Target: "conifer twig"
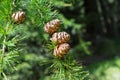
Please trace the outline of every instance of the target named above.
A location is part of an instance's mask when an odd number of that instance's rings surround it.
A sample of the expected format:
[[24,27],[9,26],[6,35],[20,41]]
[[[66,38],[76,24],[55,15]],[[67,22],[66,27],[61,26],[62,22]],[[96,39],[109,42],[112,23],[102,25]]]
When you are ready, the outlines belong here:
[[9,23],[7,23],[7,25],[5,29],[5,32],[3,42],[2,51],[3,55],[5,53],[6,45],[5,44],[7,36],[6,33],[8,29],[9,25]]
[[13,4],[12,2],[13,6],[14,6],[16,2],[16,0],[13,0]]
[[6,40],[6,36],[4,36],[3,44],[2,49],[2,50],[3,55],[5,53],[6,45],[5,44]]

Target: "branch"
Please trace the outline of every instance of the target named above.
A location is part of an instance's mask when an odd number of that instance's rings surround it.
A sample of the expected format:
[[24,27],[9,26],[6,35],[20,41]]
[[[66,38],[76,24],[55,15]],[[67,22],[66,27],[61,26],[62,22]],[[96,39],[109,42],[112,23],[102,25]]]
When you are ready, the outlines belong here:
[[5,44],[6,40],[6,36],[4,36],[3,44],[2,49],[2,50],[3,55],[5,53],[6,45]]
[[12,2],[13,6],[14,6],[16,2],[16,0],[13,0],[13,4]]
[[6,45],[5,44],[7,37],[6,33],[8,29],[9,25],[9,23],[7,23],[7,25],[5,29],[5,32],[3,42],[2,51],[3,55],[5,53]]

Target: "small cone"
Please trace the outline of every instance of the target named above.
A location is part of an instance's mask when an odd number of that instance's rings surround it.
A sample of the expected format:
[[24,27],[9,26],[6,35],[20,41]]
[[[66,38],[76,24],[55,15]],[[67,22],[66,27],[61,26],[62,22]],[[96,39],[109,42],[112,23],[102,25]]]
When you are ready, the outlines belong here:
[[44,29],[45,32],[49,34],[51,34],[58,30],[60,24],[60,20],[59,19],[55,19],[45,24]]
[[51,36],[53,37],[49,39],[53,42],[57,42],[59,44],[68,42],[70,38],[70,35],[66,32],[57,32],[59,33],[55,33]]
[[25,19],[25,12],[21,11],[19,11],[12,14],[12,19],[13,19],[15,23],[20,23],[24,21]]
[[55,47],[53,54],[54,56],[62,58],[60,57],[62,57],[67,54],[70,48],[70,45],[66,43],[62,43],[64,44],[61,44]]

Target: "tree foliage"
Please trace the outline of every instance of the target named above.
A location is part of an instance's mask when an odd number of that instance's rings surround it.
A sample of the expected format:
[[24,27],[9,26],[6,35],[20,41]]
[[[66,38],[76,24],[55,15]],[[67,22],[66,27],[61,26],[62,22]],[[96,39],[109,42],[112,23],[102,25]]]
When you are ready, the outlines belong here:
[[[88,76],[88,72],[84,71],[83,72],[82,66],[77,63],[73,58],[69,59],[70,58],[57,59],[53,57],[52,53],[48,52],[46,48],[46,44],[49,43],[49,37],[48,35],[44,33],[43,28],[44,24],[49,21],[53,19],[57,18],[61,19],[65,28],[61,27],[61,29],[67,29],[67,26],[71,26],[75,25],[75,30],[82,28],[77,24],[76,24],[74,20],[69,20],[67,19],[62,15],[58,13],[56,8],[54,7],[58,7],[53,3],[55,1],[53,0],[26,0],[28,1],[20,0],[2,0],[4,1],[0,1],[0,27],[0,77],[1,79],[20,80],[22,79],[27,80],[47,80],[47,76],[52,79],[54,78],[55,80],[58,79],[63,78],[63,80],[69,79],[70,80],[83,80]],[[15,23],[11,16],[14,12],[18,12],[16,11],[23,11],[26,13],[26,17],[24,22],[20,24],[19,23]],[[47,46],[52,50],[54,43],[51,43],[53,44]],[[71,2],[65,1],[62,3],[66,2],[66,4],[71,4]],[[50,69],[51,72],[47,71],[47,68]],[[74,30],[73,33],[75,32]],[[67,55],[70,56],[72,55]]]

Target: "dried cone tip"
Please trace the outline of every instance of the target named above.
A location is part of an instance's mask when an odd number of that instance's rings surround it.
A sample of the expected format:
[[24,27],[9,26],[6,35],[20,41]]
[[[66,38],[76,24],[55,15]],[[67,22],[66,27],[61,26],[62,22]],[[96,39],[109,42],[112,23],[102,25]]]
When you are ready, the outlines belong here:
[[25,12],[21,11],[19,11],[14,13],[13,12],[12,17],[15,23],[20,23],[24,21],[25,19]]
[[59,44],[68,42],[70,38],[70,35],[66,32],[58,32],[56,33],[55,33],[51,36],[53,37],[49,39],[53,42],[57,42]]
[[54,56],[62,58],[60,57],[62,57],[67,54],[70,48],[70,45],[66,43],[62,43],[64,44],[61,44],[55,47],[53,54]]
[[50,22],[46,23],[44,27],[44,31],[49,34],[51,34],[58,30],[60,24],[60,20],[59,19],[56,19],[52,20]]

